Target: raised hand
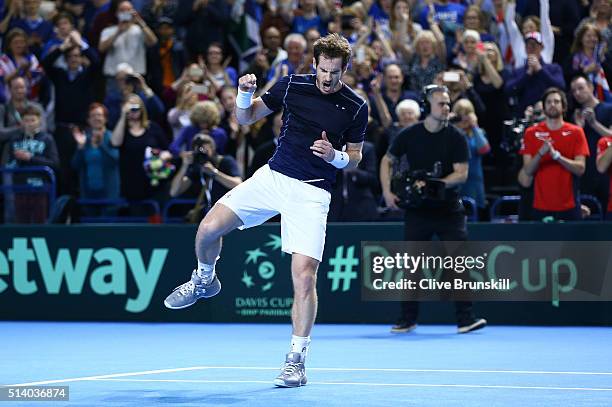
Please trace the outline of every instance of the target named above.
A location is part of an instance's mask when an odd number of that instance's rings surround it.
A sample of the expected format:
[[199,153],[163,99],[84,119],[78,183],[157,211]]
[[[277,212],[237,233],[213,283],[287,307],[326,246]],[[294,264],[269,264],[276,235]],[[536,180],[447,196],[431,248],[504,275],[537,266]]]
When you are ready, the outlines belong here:
[[378,74],[380,75],[375,76],[375,77],[370,83],[370,87],[373,93],[376,94],[380,93],[381,92],[382,82],[382,75]]
[[257,87],[256,83],[257,81],[257,77],[253,74],[247,74],[239,78],[238,85],[239,89],[244,92],[254,93]]
[[593,109],[591,108],[586,108],[582,111],[582,115],[584,119],[587,123],[592,124],[595,122],[595,113]]
[[72,134],[74,139],[77,144],[77,148],[80,149],[84,148],[86,143],[86,136],[79,127],[75,126],[72,129]]

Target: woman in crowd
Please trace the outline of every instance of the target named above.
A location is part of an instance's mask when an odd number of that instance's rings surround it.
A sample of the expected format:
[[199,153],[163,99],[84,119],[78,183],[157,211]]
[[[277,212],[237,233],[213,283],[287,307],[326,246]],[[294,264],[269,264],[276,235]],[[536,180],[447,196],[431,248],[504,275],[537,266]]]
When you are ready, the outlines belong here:
[[17,28],[12,28],[4,39],[4,43],[6,52],[0,55],[0,103],[5,103],[8,96],[5,85],[10,82],[13,77],[20,76],[26,79],[28,90],[28,99],[37,101],[39,93],[39,84],[43,75],[43,71],[36,56],[30,52],[27,45],[28,37],[24,30]]
[[437,74],[444,70],[446,59],[446,48],[443,36],[441,32],[437,30],[438,34],[434,34],[434,32],[429,30],[424,30],[417,35],[414,42],[414,52],[408,60],[408,72],[407,76],[408,82],[408,89],[417,92],[421,92],[423,88],[433,82]]
[[481,41],[485,42],[490,42],[495,41],[495,37],[488,32],[488,24],[486,24],[491,22],[487,21],[487,17],[477,5],[471,5],[466,9],[463,20],[465,30],[473,30],[479,33]]
[[191,110],[198,100],[198,95],[194,92],[192,90],[194,83],[190,82],[187,82],[179,88],[176,106],[171,108],[168,112],[167,116],[167,120],[172,130],[173,140],[177,138],[183,128],[188,127],[191,123],[190,118]]
[[503,63],[499,49],[494,43],[488,42],[483,43],[484,52],[479,52],[479,65],[473,77],[474,88],[477,93],[486,107],[486,113],[479,118],[482,127],[485,131],[489,138],[493,147],[493,154],[497,155],[502,134],[503,128],[503,121],[509,118],[509,113],[504,92],[504,70]]
[[474,30],[469,29],[464,31],[461,37],[457,43],[457,51],[456,56],[453,61],[453,64],[461,68],[472,78],[478,70],[484,59],[484,51],[478,47],[482,47],[482,45],[480,36],[478,32]]
[[238,83],[238,75],[236,70],[232,67],[228,66],[229,60],[230,59],[224,60],[223,47],[218,43],[213,43],[208,46],[206,55],[204,68],[208,77],[210,78],[217,89],[220,89],[224,86],[232,86],[236,87]]
[[474,199],[478,208],[482,209],[486,206],[483,169],[482,168],[481,156],[487,154],[490,150],[489,144],[484,132],[478,125],[478,120],[475,113],[474,107],[468,99],[459,99],[453,107],[453,112],[460,121],[456,125],[463,131],[467,139],[470,152],[469,168],[467,181],[461,186],[461,195]]
[[113,146],[119,149],[119,162],[121,181],[121,196],[131,201],[135,201],[153,198],[156,191],[144,168],[145,154],[148,148],[159,150],[160,158],[165,161],[170,159],[171,155],[167,150],[167,142],[162,130],[157,124],[149,120],[143,101],[136,94],[131,94],[126,98],[126,102],[122,108],[120,118],[112,133],[111,142]]
[[577,31],[574,42],[571,49],[572,54],[570,76],[573,77],[577,74],[582,73],[592,82],[594,88],[595,96],[601,101],[611,101],[612,99],[603,67],[605,59],[606,45],[598,27],[591,23],[585,23]]
[[[394,50],[402,52],[404,54],[409,54],[411,45],[414,41],[417,35],[422,29],[420,24],[412,22],[410,14],[410,6],[408,0],[394,0],[392,4],[392,13],[390,17],[391,39],[391,45]],[[407,47],[409,49],[402,50]]]

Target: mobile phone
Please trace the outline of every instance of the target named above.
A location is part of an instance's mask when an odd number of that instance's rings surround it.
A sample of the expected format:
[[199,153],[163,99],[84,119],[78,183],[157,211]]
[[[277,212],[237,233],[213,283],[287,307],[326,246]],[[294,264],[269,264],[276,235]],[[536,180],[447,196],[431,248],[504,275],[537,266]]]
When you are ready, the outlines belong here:
[[356,62],[361,64],[365,62],[366,56],[365,50],[363,47],[359,47],[356,51]]
[[443,75],[443,81],[446,82],[459,82],[460,78],[460,76],[458,72],[444,72]]
[[189,75],[195,77],[199,77],[203,76],[204,72],[202,68],[198,67],[191,67],[189,70]]
[[191,87],[191,91],[197,94],[208,94],[208,86],[201,84],[196,84]]

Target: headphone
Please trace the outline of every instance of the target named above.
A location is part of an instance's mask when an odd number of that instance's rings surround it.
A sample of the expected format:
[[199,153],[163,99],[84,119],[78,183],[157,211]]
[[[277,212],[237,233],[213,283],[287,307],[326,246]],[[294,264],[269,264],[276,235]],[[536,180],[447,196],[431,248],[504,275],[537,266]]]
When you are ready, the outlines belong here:
[[446,86],[434,84],[426,85],[422,90],[420,108],[421,106],[421,116],[424,120],[431,112],[431,105],[429,101],[430,96],[434,93],[439,92],[444,92],[448,94],[450,92]]

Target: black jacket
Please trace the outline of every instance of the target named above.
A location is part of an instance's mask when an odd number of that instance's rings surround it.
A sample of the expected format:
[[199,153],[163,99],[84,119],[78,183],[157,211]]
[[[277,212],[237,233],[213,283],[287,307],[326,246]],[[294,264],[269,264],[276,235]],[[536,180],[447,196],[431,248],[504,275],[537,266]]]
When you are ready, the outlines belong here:
[[87,66],[83,66],[82,70],[76,74],[74,80],[69,80],[68,70],[61,68],[54,67],[55,62],[62,54],[58,46],[42,60],[42,64],[45,70],[46,74],[51,80],[55,86],[55,95],[56,99],[55,110],[55,123],[86,123],[89,105],[94,101],[94,94],[93,90],[94,78],[94,73],[98,64],[98,58],[94,50],[90,47],[82,51],[83,56],[87,57],[91,63]]

